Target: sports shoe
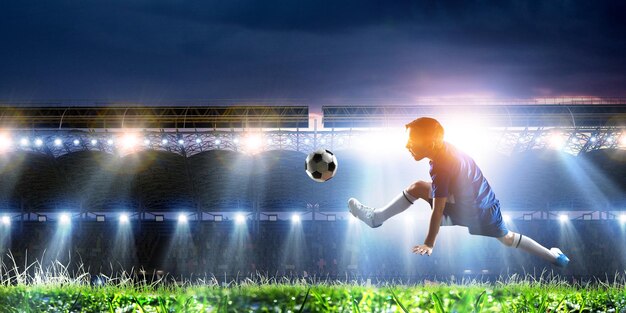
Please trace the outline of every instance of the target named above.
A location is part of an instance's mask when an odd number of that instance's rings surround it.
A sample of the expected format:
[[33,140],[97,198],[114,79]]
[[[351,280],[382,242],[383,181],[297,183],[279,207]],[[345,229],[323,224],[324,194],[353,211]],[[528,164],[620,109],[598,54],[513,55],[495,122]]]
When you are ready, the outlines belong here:
[[551,248],[550,251],[557,254],[558,255],[553,264],[559,267],[563,268],[567,266],[570,260],[569,259],[559,248]]
[[355,198],[350,198],[348,201],[348,205],[350,213],[361,220],[365,223],[372,228],[376,228],[382,225],[383,223],[375,225],[374,223],[375,209],[371,207],[366,206],[362,204]]

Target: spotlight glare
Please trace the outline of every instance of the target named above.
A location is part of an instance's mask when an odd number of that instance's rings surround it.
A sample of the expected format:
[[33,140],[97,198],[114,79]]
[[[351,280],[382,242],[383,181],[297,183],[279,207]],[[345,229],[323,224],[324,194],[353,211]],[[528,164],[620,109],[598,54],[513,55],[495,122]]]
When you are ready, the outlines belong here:
[[241,224],[245,223],[245,216],[243,214],[240,213],[236,214],[235,219],[235,220],[237,224]]
[[59,220],[62,225],[68,225],[70,222],[70,218],[69,214],[65,213],[62,213]]
[[129,218],[128,214],[124,213],[122,213],[119,218],[120,223],[125,224],[129,222]]
[[125,134],[124,134],[121,141],[123,150],[124,149],[130,149],[134,148],[137,142],[137,134],[127,133]]
[[555,133],[550,136],[550,144],[552,148],[559,149],[564,145],[564,141],[562,135],[557,133]]
[[300,215],[294,213],[292,216],[292,222],[297,223],[301,222],[300,221]]
[[563,214],[559,215],[559,220],[562,222],[566,222],[568,220],[568,216],[566,214]]
[[246,144],[246,148],[251,152],[253,153],[259,151],[262,146],[262,138],[260,134],[251,134],[247,136],[245,144]]
[[186,223],[188,220],[187,215],[183,214],[185,213],[180,213],[178,216],[178,222],[181,223]]
[[12,140],[11,139],[8,135],[0,133],[0,151],[2,151],[9,148],[12,144]]
[[621,224],[625,224],[626,222],[626,214],[621,214],[619,218]]
[[508,214],[503,214],[503,220],[506,222],[510,222],[511,220],[511,216]]
[[10,217],[5,215],[3,216],[2,217],[2,224],[6,225],[10,225],[11,221]]

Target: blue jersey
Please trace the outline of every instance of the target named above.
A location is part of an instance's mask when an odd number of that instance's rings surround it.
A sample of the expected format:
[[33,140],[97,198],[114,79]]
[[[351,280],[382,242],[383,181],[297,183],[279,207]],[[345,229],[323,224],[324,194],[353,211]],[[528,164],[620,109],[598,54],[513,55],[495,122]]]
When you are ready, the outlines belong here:
[[453,194],[454,200],[454,210],[459,212],[449,212],[460,217],[466,217],[470,220],[478,217],[485,210],[490,208],[496,204],[497,200],[495,194],[483,174],[472,158],[449,143],[444,141],[444,149],[435,161],[430,160],[430,174],[432,181],[432,192],[431,197],[448,197]]

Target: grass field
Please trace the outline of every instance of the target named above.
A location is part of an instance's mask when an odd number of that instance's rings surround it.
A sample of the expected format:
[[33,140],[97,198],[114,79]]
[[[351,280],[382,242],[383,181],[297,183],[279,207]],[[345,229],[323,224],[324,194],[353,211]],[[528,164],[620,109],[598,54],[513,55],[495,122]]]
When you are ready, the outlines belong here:
[[74,272],[70,273],[67,267],[59,263],[44,268],[38,263],[34,263],[18,271],[20,267],[14,264],[10,267],[3,265],[0,272],[0,312],[439,312],[611,312],[626,313],[626,286],[624,273],[616,273],[611,279],[597,280],[591,283],[573,285],[550,273],[542,273],[538,279],[513,275],[499,280],[495,283],[485,283],[474,279],[450,283],[427,282],[419,284],[381,283],[369,285],[364,281],[341,282],[307,278],[296,280],[285,278],[270,278],[262,275],[221,285],[215,277],[181,282],[169,276],[156,280],[139,271],[134,274],[122,273],[113,277],[102,276],[102,283],[94,285],[92,277],[80,267]]

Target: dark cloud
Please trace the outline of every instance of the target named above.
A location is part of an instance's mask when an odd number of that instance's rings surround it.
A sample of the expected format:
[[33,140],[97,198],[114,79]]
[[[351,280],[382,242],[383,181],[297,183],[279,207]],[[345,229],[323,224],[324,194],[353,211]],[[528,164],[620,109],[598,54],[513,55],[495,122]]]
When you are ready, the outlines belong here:
[[17,1],[0,5],[0,99],[51,98],[97,98],[162,99],[176,98],[337,99],[403,99],[424,96],[468,95],[510,97],[527,97],[569,95],[626,96],[626,63],[623,55],[626,50],[626,9],[625,2],[519,1],[249,1],[86,1]]

